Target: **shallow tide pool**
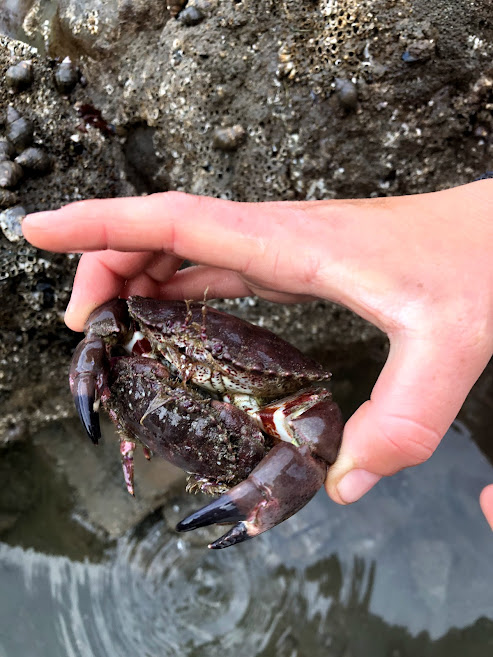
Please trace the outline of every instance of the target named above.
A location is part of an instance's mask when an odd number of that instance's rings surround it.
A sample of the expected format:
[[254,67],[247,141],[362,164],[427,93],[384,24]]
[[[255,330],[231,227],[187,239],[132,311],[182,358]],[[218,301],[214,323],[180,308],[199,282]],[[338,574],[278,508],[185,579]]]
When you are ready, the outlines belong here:
[[[457,421],[430,462],[383,481],[359,503],[347,508],[338,507],[321,492],[303,511],[279,527],[254,540],[223,551],[208,551],[205,546],[215,530],[206,529],[179,536],[173,530],[176,521],[201,502],[197,498],[179,494],[165,507],[104,551],[88,551],[86,558],[70,558],[27,546],[29,531],[23,531],[23,547],[0,542],[0,656],[17,657],[34,654],[40,657],[153,657],[173,655],[205,656],[234,651],[235,656],[311,656],[366,657],[418,655],[422,656],[479,657],[493,654],[493,538],[476,501],[482,486],[493,480],[493,469],[472,441],[465,423]],[[33,545],[40,539],[33,533]]]

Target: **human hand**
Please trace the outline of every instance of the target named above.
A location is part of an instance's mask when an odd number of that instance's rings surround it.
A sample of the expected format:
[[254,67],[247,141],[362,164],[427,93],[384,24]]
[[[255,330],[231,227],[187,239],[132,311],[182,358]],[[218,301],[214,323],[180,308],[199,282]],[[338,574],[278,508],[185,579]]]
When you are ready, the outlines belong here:
[[492,530],[493,530],[493,485],[485,487],[482,492],[480,497],[480,501],[481,507],[486,518]]
[[[274,301],[285,302],[320,297],[344,304],[385,331],[390,338],[390,355],[370,397],[346,423],[340,454],[326,481],[327,493],[338,503],[355,502],[382,477],[426,460],[435,449],[493,352],[493,181],[487,180],[441,192],[416,196],[358,200],[245,204],[171,192],[138,198],[83,201],[54,212],[28,216],[23,223],[24,236],[37,247],[57,251],[83,251],[65,321],[73,330],[81,330],[85,319],[94,308],[112,297],[134,294],[164,298],[202,299],[207,287],[209,297],[232,297],[255,294]],[[493,528],[493,492],[489,486],[482,494],[482,506]],[[177,272],[183,257],[200,264]]]

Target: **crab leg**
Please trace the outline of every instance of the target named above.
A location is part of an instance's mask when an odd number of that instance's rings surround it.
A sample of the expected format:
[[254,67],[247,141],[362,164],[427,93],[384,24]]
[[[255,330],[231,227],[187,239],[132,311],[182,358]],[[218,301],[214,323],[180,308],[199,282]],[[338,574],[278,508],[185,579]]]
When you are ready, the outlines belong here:
[[122,439],[120,443],[120,451],[125,482],[128,492],[134,497],[134,467],[133,458],[136,445],[134,441]]
[[75,351],[71,363],[69,377],[70,388],[78,414],[87,433],[94,444],[98,444],[101,435],[98,411],[100,399],[106,386],[106,350],[103,338],[125,332],[128,321],[128,314],[125,300],[115,299],[96,309],[87,320],[85,329],[86,337],[80,342]]
[[177,527],[177,531],[188,531],[215,523],[237,523],[229,532],[208,546],[213,549],[224,548],[251,538],[271,528],[291,516],[308,503],[324,482],[327,466],[323,461],[312,457],[308,447],[298,448],[288,443],[278,443],[245,480],[202,509],[180,522]]
[[224,548],[251,538],[275,526],[294,514],[309,502],[324,482],[328,466],[335,462],[342,435],[343,422],[339,408],[332,400],[329,392],[325,391],[321,398],[316,399],[310,390],[302,394],[300,404],[296,405],[292,397],[262,409],[265,421],[275,415],[276,433],[285,439],[274,447],[245,480],[205,507],[180,522],[177,527],[177,531],[187,531],[217,523],[237,523],[229,532],[208,546],[214,549]]
[[82,423],[88,435],[94,444],[98,444],[101,435],[98,408],[100,393],[104,384],[104,344],[101,338],[89,335],[80,342],[75,351],[71,364],[69,377],[70,387],[76,408]]

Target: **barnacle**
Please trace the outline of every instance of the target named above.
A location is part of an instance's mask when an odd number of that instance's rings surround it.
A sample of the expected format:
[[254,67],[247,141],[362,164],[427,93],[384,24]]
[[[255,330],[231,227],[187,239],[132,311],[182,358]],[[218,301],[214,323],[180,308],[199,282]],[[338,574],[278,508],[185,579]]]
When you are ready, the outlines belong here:
[[370,3],[363,0],[320,0],[320,2],[300,2],[296,0],[282,0],[282,8],[290,24],[296,26],[281,46],[279,53],[278,76],[290,79],[306,76],[323,71],[334,77],[344,71],[344,77],[350,78],[358,73],[362,62],[358,56],[357,43],[361,44],[363,34],[373,28],[373,16],[370,11]]

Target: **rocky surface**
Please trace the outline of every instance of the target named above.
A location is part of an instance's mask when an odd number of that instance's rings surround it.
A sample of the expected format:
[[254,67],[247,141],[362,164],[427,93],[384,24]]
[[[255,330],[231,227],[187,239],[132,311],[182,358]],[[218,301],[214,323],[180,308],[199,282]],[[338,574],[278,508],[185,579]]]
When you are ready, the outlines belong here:
[[[99,0],[62,0],[48,46],[53,53],[84,52],[88,57],[85,70],[95,104],[112,123],[123,128],[130,137],[134,130],[149,131],[154,153],[145,152],[148,169],[139,183],[148,189],[176,189],[243,200],[302,199],[402,194],[430,191],[472,180],[491,163],[492,43],[491,5],[489,1],[464,2],[414,2],[338,0],[308,2],[189,0],[187,7],[200,6],[206,18],[196,26],[185,25],[178,19],[169,19],[161,1],[103,2]],[[221,127],[242,126],[246,136],[235,149],[225,151],[215,147],[215,131]],[[139,157],[139,141],[126,151],[131,176],[132,160]]]
[[50,154],[53,169],[46,175],[26,175],[17,186],[18,207],[0,211],[0,293],[2,300],[0,312],[0,442],[16,439],[29,426],[72,413],[67,400],[65,378],[67,363],[76,340],[63,326],[63,310],[68,300],[77,259],[74,255],[56,255],[35,250],[21,238],[19,218],[26,212],[51,208],[73,200],[94,196],[127,194],[134,191],[122,174],[123,158],[120,144],[114,143],[97,130],[82,132],[78,129],[80,118],[72,103],[56,91],[54,83],[54,62],[40,59],[28,46],[2,37],[0,41],[0,64],[1,78],[10,65],[22,60],[33,60],[34,81],[27,90],[15,94],[6,84],[0,84],[0,134],[5,134],[7,108],[12,107],[34,124],[34,143],[41,146]]
[[[376,0],[324,0],[300,3],[293,0],[195,0],[173,3],[175,18],[160,0],[61,0],[49,3],[34,0],[20,30],[47,55],[6,37],[0,38],[0,81],[8,68],[22,60],[32,59],[34,80],[29,89],[16,93],[0,82],[0,133],[4,135],[6,111],[9,105],[34,122],[34,141],[52,156],[53,170],[45,176],[26,176],[15,191],[25,211],[43,210],[82,198],[144,194],[173,189],[248,201],[378,196],[424,192],[468,182],[491,167],[493,119],[493,27],[490,0],[447,2]],[[0,444],[13,442],[55,419],[74,417],[65,378],[71,352],[78,338],[64,328],[62,318],[78,257],[37,252],[20,239],[18,221],[4,212],[0,214],[0,418]],[[346,310],[324,302],[286,308],[250,300],[222,304],[229,310],[267,326],[303,348],[336,365],[368,353],[381,361],[386,343],[379,332]],[[57,61],[70,55],[83,75],[71,94],[61,95],[53,83]],[[203,15],[197,24],[176,11],[184,4]]]

